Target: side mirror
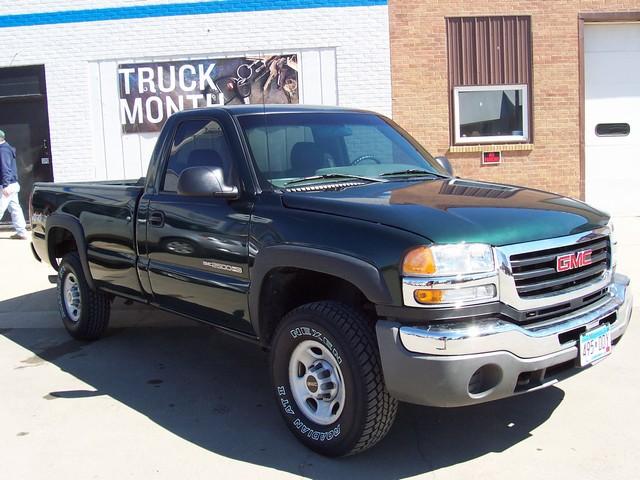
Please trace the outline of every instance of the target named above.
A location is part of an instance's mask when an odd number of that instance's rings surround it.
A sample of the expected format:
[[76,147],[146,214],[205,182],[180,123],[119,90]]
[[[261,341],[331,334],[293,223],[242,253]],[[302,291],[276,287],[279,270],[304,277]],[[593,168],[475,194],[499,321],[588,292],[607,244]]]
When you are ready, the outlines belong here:
[[224,176],[221,168],[200,166],[187,168],[183,170],[178,179],[177,189],[178,195],[191,196],[211,196],[220,198],[237,199],[239,195],[237,186],[227,186],[224,181]]
[[454,176],[453,169],[453,168],[450,162],[447,157],[443,156],[437,156],[439,157],[435,157],[436,162],[445,170],[452,176]]

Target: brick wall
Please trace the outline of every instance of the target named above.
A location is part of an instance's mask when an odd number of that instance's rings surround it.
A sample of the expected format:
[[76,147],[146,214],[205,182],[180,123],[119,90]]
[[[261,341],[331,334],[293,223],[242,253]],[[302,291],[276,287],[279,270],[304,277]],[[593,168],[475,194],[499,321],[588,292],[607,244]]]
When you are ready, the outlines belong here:
[[[56,181],[91,180],[100,175],[100,168],[92,154],[92,116],[96,114],[90,92],[90,63],[105,60],[148,61],[170,58],[202,58],[246,53],[267,53],[302,49],[335,48],[338,103],[344,106],[371,109],[391,115],[391,88],[387,5],[376,6],[286,9],[208,14],[196,14],[198,9],[194,5],[194,15],[176,16],[0,28],[0,67],[45,64],[54,176]],[[49,0],[12,2],[1,0],[0,11],[3,15],[128,6],[184,3],[188,0],[80,0],[65,3]]]
[[[579,197],[580,191],[578,13],[599,12],[640,11],[640,1],[581,0],[527,1],[493,0],[445,0],[439,1],[391,0],[389,4],[391,47],[391,58],[394,119],[410,132],[434,154],[449,156],[458,175],[473,178],[529,186]],[[534,146],[532,151],[503,151],[503,164],[496,166],[480,166],[480,153],[450,153],[449,120],[449,95],[448,91],[445,16],[482,16],[487,15],[532,15],[533,75],[533,124]]]

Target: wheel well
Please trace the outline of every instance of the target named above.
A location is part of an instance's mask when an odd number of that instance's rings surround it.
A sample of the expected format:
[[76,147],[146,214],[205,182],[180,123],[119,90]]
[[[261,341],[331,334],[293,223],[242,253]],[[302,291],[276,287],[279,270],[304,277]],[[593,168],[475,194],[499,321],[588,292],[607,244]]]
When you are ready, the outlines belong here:
[[48,238],[48,250],[50,259],[53,267],[57,270],[59,266],[57,259],[61,258],[69,252],[78,251],[78,248],[75,239],[70,231],[64,228],[54,227],[49,231]]
[[262,344],[269,345],[280,320],[290,311],[299,306],[316,301],[334,300],[347,304],[361,311],[374,323],[376,317],[375,308],[358,287],[347,281],[335,276],[303,269],[286,267],[272,270],[267,274],[261,289],[259,314],[260,318],[260,337]]

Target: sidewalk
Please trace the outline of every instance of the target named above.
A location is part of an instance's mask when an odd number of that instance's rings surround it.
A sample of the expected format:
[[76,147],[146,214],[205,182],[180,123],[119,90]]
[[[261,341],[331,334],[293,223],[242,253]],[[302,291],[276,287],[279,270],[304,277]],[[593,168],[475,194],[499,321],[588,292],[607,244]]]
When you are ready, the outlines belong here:
[[[462,409],[437,409],[401,404],[399,417],[389,436],[374,449],[358,456],[335,461],[314,455],[295,441],[280,419],[269,384],[266,356],[254,347],[184,319],[141,306],[125,306],[122,301],[115,302],[109,335],[95,343],[73,341],[63,329],[57,310],[54,286],[47,279],[56,272],[32,259],[28,241],[7,240],[11,232],[0,232],[0,446],[1,477],[9,479],[72,478],[122,479],[270,478],[377,479],[414,477],[448,479],[629,479],[638,478],[633,445],[640,445],[640,367],[635,350],[640,338],[637,312],[626,335],[609,359],[556,386],[520,397]],[[632,276],[636,299],[640,298],[640,218],[624,218],[616,221],[619,243],[619,270]]]

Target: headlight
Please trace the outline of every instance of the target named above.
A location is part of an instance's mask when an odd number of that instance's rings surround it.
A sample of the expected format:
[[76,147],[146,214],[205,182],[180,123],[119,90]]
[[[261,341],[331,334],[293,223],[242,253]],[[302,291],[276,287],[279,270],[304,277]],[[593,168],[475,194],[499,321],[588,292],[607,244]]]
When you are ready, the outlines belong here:
[[403,263],[403,274],[411,276],[452,276],[490,272],[495,269],[493,250],[491,246],[483,244],[453,244],[449,245],[422,246],[409,251],[405,256]]
[[405,305],[424,307],[454,307],[490,302],[498,299],[498,278],[494,258],[494,251],[490,245],[480,244],[453,244],[445,245],[419,246],[409,251],[405,256],[402,263],[403,279],[403,296]]

